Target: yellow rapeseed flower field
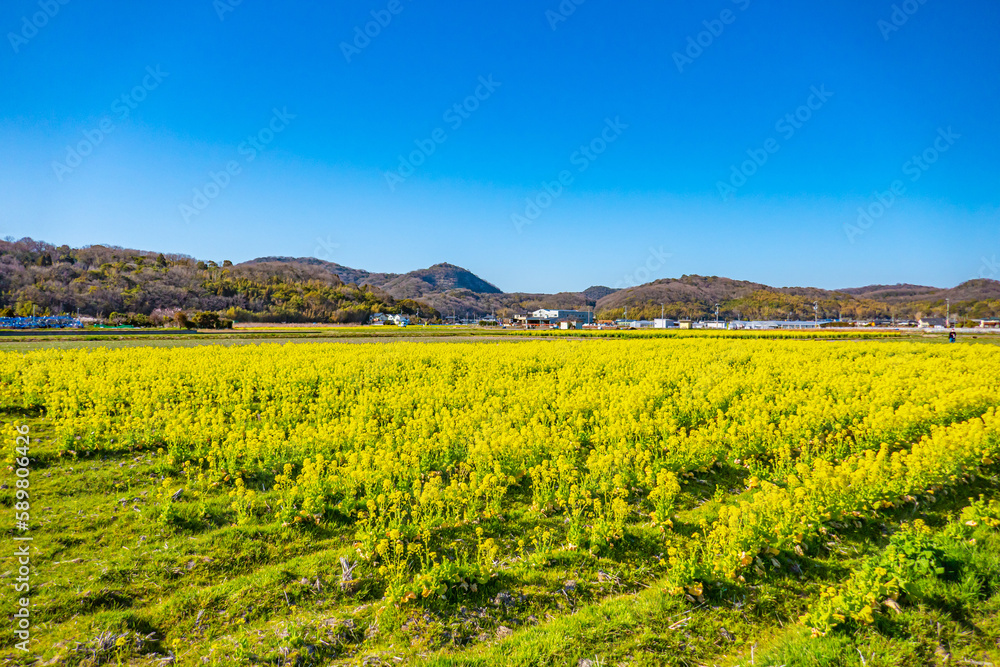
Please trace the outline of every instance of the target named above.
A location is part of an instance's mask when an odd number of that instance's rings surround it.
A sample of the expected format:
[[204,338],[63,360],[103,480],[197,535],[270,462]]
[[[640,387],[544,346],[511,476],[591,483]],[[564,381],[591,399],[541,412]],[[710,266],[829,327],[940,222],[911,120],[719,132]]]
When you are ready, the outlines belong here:
[[[698,600],[725,585],[740,585],[822,544],[832,526],[889,511],[922,495],[953,487],[990,468],[1000,455],[999,347],[859,341],[768,340],[680,337],[659,339],[362,345],[317,344],[0,353],[0,404],[6,411],[42,411],[51,428],[59,456],[81,459],[143,453],[157,457],[159,476],[146,515],[162,529],[183,532],[211,520],[213,502],[229,525],[272,526],[295,534],[338,526],[344,560],[377,591],[373,598],[396,609],[431,604],[458,592],[487,589],[501,578],[513,586],[577,553],[606,562],[635,562],[636,550],[649,554],[647,573],[638,577],[672,595]],[[864,624],[903,588],[899,567],[880,562],[867,567],[863,587],[880,598],[831,589],[802,620],[820,634],[851,619]]]

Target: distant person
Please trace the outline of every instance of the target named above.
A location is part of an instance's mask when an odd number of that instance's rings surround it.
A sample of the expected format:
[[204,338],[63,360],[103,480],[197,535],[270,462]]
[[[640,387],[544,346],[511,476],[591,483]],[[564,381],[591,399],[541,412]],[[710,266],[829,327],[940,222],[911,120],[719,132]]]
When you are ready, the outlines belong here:
[[957,336],[955,329],[954,328],[950,330],[949,337],[949,342],[952,343],[956,342]]

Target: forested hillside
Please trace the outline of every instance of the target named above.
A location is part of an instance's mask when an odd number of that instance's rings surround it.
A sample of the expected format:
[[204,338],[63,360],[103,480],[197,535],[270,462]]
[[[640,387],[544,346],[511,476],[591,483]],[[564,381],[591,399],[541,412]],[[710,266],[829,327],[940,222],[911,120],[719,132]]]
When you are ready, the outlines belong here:
[[95,245],[76,249],[27,239],[15,240],[0,241],[0,312],[20,315],[70,313],[107,318],[112,314],[139,314],[160,322],[173,317],[174,311],[207,311],[236,321],[305,322],[363,322],[374,312],[417,314],[428,320],[489,314],[508,316],[541,308],[592,310],[598,319],[632,318],[649,319],[661,316],[696,319],[714,317],[717,308],[722,319],[852,319],[944,317],[947,311],[962,319],[1000,317],[1000,281],[985,279],[972,280],[950,289],[911,285],[877,285],[833,291],[808,287],[778,287],[714,276],[686,275],[619,290],[595,285],[581,292],[543,293],[507,293],[464,268],[446,262],[403,274],[370,272],[312,258],[264,257],[242,263],[202,261],[186,256]]
[[877,318],[916,319],[922,317],[945,317],[951,299],[950,314],[965,318],[1000,316],[1000,282],[986,279],[971,280],[951,289],[905,285],[893,286],[875,286],[833,291],[806,287],[772,287],[762,284],[725,278],[690,275],[675,279],[665,279],[609,294],[597,302],[598,316],[604,318],[621,317],[627,306],[629,317],[649,319],[664,313],[668,316],[694,319],[714,316],[717,303],[721,318],[764,319],[812,319],[815,315],[827,319],[872,319]]
[[105,246],[90,246],[77,249],[27,239],[0,241],[0,311],[18,315],[71,313],[105,318],[114,313],[137,313],[161,321],[173,318],[173,310],[210,311],[241,321],[336,322],[363,322],[371,312],[414,313],[419,309],[426,316],[434,317],[438,314],[430,306],[407,299],[398,300],[374,287],[349,285],[327,270],[298,263],[263,262],[239,265],[199,261],[185,255],[156,253]]

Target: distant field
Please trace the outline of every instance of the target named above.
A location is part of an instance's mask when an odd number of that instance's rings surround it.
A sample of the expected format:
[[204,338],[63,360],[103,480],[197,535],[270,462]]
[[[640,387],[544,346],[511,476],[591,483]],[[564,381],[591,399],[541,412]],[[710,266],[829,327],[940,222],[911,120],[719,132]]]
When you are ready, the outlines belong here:
[[324,342],[443,341],[461,339],[477,340],[574,338],[579,339],[632,339],[706,337],[710,338],[777,339],[781,338],[834,340],[843,339],[891,339],[903,336],[917,336],[921,339],[939,339],[947,334],[900,334],[896,332],[856,330],[846,331],[791,331],[653,330],[550,330],[543,331],[440,326],[384,327],[306,326],[263,325],[222,331],[132,330],[87,330],[67,332],[47,332],[43,335],[8,331],[0,332],[0,349],[27,351],[42,349],[63,349],[109,347],[187,347],[214,344],[228,345],[267,342],[281,343]]
[[[905,340],[801,340],[810,336],[698,335],[530,339],[515,336],[371,345],[312,344],[305,338],[262,339],[259,345],[185,347],[189,340],[139,341],[130,349],[0,351],[0,407],[9,469],[0,497],[12,527],[16,512],[29,512],[28,531],[7,530],[10,552],[16,536],[32,536],[30,610],[41,665],[161,665],[168,654],[181,665],[513,664],[842,665],[867,665],[983,664],[1000,660],[1000,399],[994,383],[1000,350],[992,346],[930,344]],[[0,635],[0,652],[18,663],[11,632]],[[16,426],[28,431],[31,451],[18,450]],[[16,566],[4,573],[13,609]]]
[[[679,330],[566,330],[534,331],[443,326],[375,327],[260,325],[232,330],[180,332],[176,330],[128,331],[104,330],[98,333],[88,330],[42,336],[19,332],[4,332],[0,337],[0,350],[25,351],[48,349],[77,349],[155,347],[194,347],[206,345],[235,345],[268,343],[371,342],[418,342],[523,340],[546,339],[603,339],[698,338],[833,340],[905,340],[935,343],[947,342],[947,331],[889,331],[865,329],[806,331],[773,330],[755,331]],[[972,332],[959,330],[959,343],[1000,343],[1000,332]]]

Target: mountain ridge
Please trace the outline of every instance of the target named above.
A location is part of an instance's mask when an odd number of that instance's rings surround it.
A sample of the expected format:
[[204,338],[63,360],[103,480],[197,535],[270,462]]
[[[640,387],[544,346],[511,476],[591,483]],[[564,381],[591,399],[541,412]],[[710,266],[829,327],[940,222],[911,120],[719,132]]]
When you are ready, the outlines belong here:
[[[908,284],[879,284],[832,290],[813,287],[775,287],[757,282],[714,276],[685,275],[621,289],[595,285],[578,292],[543,293],[507,292],[459,265],[443,262],[405,273],[371,272],[312,257],[262,256],[236,264],[199,261],[190,256],[97,245],[75,249],[27,239],[0,241],[0,307],[29,303],[55,308],[75,303],[77,309],[109,310],[130,307],[138,312],[158,308],[234,309],[242,319],[262,314],[254,310],[266,309],[269,318],[321,316],[355,321],[374,307],[446,315],[516,314],[540,308],[590,310],[605,318],[620,317],[627,311],[632,318],[713,316],[717,305],[722,316],[765,319],[819,317],[848,318],[944,316],[949,298],[956,312],[969,316],[1000,316],[1000,281],[975,278],[950,288]],[[269,283],[282,284],[281,303],[266,301],[275,294]],[[115,297],[114,290],[129,290],[129,299]],[[81,290],[86,281],[92,280],[85,295]]]
[[[715,303],[730,316],[767,318],[772,317],[813,317],[821,313],[825,318],[912,317],[942,315],[948,311],[947,299],[955,302],[1000,300],[1000,281],[973,278],[952,288],[944,288],[903,283],[892,285],[878,284],[832,290],[806,286],[775,287],[762,283],[716,276],[684,275],[678,278],[664,278],[622,289],[594,285],[580,292],[544,293],[504,292],[468,270],[454,264],[442,263],[403,274],[371,273],[329,262],[322,264],[347,282],[353,277],[384,290],[395,298],[420,299],[446,314],[528,311],[540,308],[573,309],[591,309],[609,316],[624,316],[627,308],[631,316],[649,318],[662,314],[673,317],[698,317],[714,314]],[[323,262],[312,258],[282,258],[288,262]],[[988,307],[982,310],[986,315],[995,312]],[[436,276],[443,273],[447,278],[439,281]]]

